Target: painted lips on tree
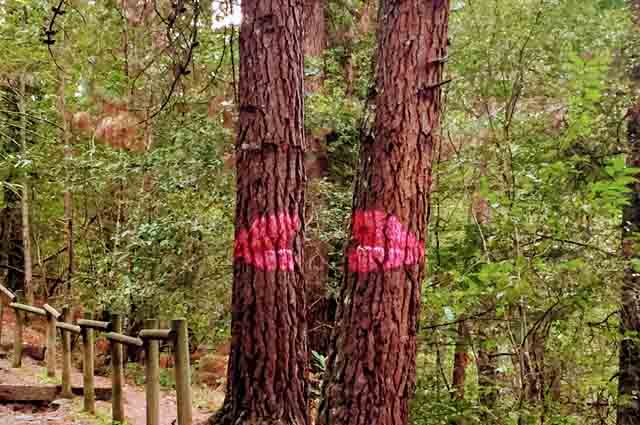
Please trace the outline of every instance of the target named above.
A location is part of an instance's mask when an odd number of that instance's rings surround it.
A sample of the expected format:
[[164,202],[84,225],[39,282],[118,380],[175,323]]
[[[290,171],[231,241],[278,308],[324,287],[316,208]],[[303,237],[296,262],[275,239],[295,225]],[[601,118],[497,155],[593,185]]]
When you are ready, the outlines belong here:
[[292,216],[285,212],[256,218],[248,229],[242,229],[236,238],[234,255],[235,259],[241,259],[259,269],[269,271],[279,270],[284,271],[293,271],[295,263],[292,247],[295,236],[300,229],[300,219],[296,216]]
[[370,210],[364,211],[360,210],[354,213],[353,220],[352,238],[358,244],[348,251],[348,261],[349,271],[364,273],[386,270],[390,270],[404,266],[418,264],[424,256],[424,242],[418,238],[403,225],[396,216],[377,210]]
[[[424,243],[412,233],[393,215],[378,210],[356,211],[353,218],[353,238],[358,244],[349,250],[348,257],[349,271],[363,273],[394,269],[407,265],[417,265],[424,256]],[[294,238],[300,229],[300,219],[282,211],[281,213],[260,217],[254,220],[249,229],[242,229],[236,238],[234,258],[241,259],[259,269],[269,271],[293,271],[295,263],[292,248]]]

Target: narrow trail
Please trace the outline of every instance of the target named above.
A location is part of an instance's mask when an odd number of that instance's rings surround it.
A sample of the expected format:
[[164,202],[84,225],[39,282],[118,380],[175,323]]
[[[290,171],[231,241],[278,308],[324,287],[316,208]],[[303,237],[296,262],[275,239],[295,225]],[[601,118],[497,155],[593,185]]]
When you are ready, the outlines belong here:
[[[28,403],[0,403],[0,425],[90,425],[110,423],[111,411],[111,403],[107,401],[96,401],[96,417],[82,413],[82,397],[77,396],[70,400],[57,400],[51,404],[39,405]],[[44,363],[23,355],[23,367],[16,369],[11,367],[11,351],[6,349],[13,340],[14,319],[5,309],[4,326],[0,348],[0,384],[40,384],[60,382],[60,370],[58,370],[56,378],[47,378]],[[123,391],[127,425],[146,425],[146,402],[144,387],[127,382]],[[195,389],[194,398],[193,423],[198,424],[206,420],[213,410],[220,406],[224,397],[222,391]],[[176,418],[176,399],[174,391],[162,391],[160,403],[160,425],[172,425]],[[36,330],[40,327],[36,322],[32,328],[25,328],[24,342],[39,345],[44,341],[43,335]],[[81,386],[82,382],[82,372],[74,367],[72,374],[72,384]],[[110,378],[95,376],[95,386],[110,386]],[[196,405],[206,407],[200,410]],[[198,400],[205,396],[207,400]]]

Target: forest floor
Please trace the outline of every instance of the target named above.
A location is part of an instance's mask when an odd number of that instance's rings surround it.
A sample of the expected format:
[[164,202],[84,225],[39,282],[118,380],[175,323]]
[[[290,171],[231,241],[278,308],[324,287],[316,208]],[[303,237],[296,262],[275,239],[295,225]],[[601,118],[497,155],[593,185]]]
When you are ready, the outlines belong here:
[[[82,412],[82,397],[75,396],[72,400],[57,400],[49,404],[40,405],[29,403],[0,403],[0,425],[94,425],[111,424],[111,403],[107,401],[96,401],[96,416]],[[11,351],[6,348],[13,340],[15,321],[9,309],[5,309],[2,334],[0,342],[0,384],[51,384],[60,382],[60,370],[55,378],[46,377],[45,362],[36,360],[24,355],[22,368],[16,369],[11,367]],[[220,390],[198,385],[193,386],[193,414],[194,424],[202,423],[223,403],[224,392]],[[128,378],[124,390],[124,401],[125,413],[128,425],[145,425],[146,421],[145,399],[144,387],[137,384]],[[160,405],[160,425],[171,425],[176,420],[176,399],[174,390],[162,390]],[[28,327],[24,330],[24,343],[43,346],[44,335],[36,329]],[[110,377],[95,376],[95,387],[110,387]],[[82,386],[82,371],[74,368],[72,375],[72,385]]]

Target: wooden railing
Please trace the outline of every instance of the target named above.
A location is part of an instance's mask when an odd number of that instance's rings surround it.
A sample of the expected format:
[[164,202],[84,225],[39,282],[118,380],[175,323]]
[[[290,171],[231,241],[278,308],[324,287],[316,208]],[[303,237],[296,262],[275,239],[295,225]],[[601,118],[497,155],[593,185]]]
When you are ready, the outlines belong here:
[[93,320],[90,314],[85,314],[85,318],[78,320],[75,324],[71,323],[70,309],[66,306],[61,312],[46,303],[42,308],[18,303],[16,294],[0,284],[0,294],[7,298],[15,313],[16,322],[14,340],[13,368],[20,368],[22,362],[24,315],[29,314],[46,317],[47,323],[46,362],[47,375],[53,378],[56,374],[56,330],[60,330],[62,335],[62,388],[60,396],[66,398],[72,398],[71,371],[71,334],[81,335],[83,348],[83,410],[95,415],[94,351],[95,345],[95,332],[102,332],[111,343],[112,381],[112,417],[114,422],[125,423],[125,413],[123,396],[124,374],[124,366],[123,345],[143,347],[145,351],[145,381],[147,425],[160,425],[160,413],[159,344],[161,340],[173,344],[177,407],[177,425],[192,425],[192,419],[189,344],[187,322],[183,319],[172,320],[170,328],[160,330],[158,320],[154,319],[145,321],[145,327],[136,337],[122,334],[123,321],[121,315],[112,315],[109,322]]

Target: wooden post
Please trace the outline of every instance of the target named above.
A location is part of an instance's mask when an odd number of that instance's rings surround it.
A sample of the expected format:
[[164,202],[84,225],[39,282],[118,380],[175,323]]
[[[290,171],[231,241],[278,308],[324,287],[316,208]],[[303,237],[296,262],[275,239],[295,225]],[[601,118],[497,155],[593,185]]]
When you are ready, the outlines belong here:
[[[71,347],[71,333],[62,329],[62,383],[61,398],[72,398],[71,371],[71,362],[72,358]],[[65,306],[62,311],[62,317],[64,322],[70,323],[71,319],[71,309],[67,306]]]
[[14,311],[16,322],[14,337],[14,350],[13,361],[12,368],[20,368],[21,366],[23,343],[22,344],[23,334],[23,313],[17,309],[14,309]]
[[[13,310],[15,315],[16,325],[14,331],[14,345],[13,362],[12,367],[16,368],[20,368],[22,364],[23,341],[23,337],[24,317],[26,315],[19,310],[14,308]],[[15,291],[15,298],[11,301],[17,302],[21,300],[23,294],[21,290]]]
[[1,296],[0,298],[0,347],[2,344],[3,329],[4,315],[4,298],[3,300]]
[[[91,414],[95,414],[95,401],[94,378],[94,329],[87,327],[82,327],[83,351],[84,355],[83,362],[83,384],[84,406],[83,410]],[[90,320],[91,318],[91,313],[85,313],[84,318]]]
[[[124,423],[125,417],[124,412],[123,389],[124,380],[123,367],[123,348],[122,344],[111,340],[112,382],[112,418],[114,423]],[[122,320],[122,316],[118,315],[112,315],[111,322],[112,332],[122,333],[123,325]]]
[[[147,406],[146,416],[147,418],[147,425],[159,425],[160,413],[159,407],[160,399],[159,364],[159,341],[152,339],[145,339],[145,379]],[[158,327],[158,320],[154,319],[145,320],[145,327],[149,329],[154,329]]]
[[46,313],[47,323],[47,344],[46,348],[47,370],[47,375],[50,377],[56,377],[55,367],[56,369],[56,333],[57,331],[56,324],[60,314],[57,310],[48,304],[44,304],[43,308]]
[[56,373],[55,371],[56,355],[56,323],[57,319],[51,312],[47,312],[47,344],[46,349],[47,371],[47,377],[55,377]]
[[12,302],[15,300],[16,296],[14,293],[2,285],[0,283],[0,346],[2,342],[3,331],[4,313],[5,308],[4,303],[4,298],[6,298],[10,304]]
[[184,319],[179,319],[172,322],[172,328],[175,333],[174,351],[175,361],[176,388],[177,406],[177,411],[178,415],[177,422],[178,425],[192,425],[192,414],[190,365],[189,348],[187,321]]

